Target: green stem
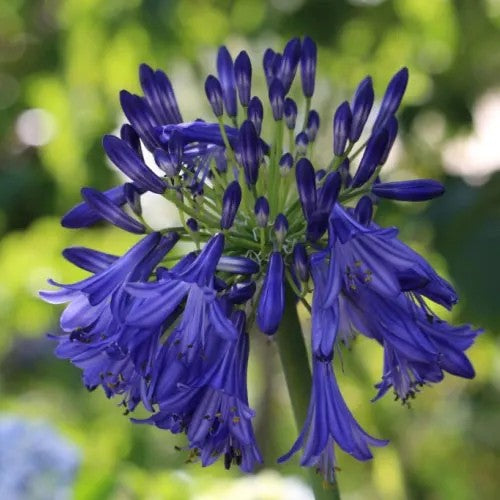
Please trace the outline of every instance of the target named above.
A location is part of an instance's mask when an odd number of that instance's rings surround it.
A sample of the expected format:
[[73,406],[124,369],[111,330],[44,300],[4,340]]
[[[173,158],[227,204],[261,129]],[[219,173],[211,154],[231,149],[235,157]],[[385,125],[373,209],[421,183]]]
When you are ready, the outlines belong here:
[[[276,336],[280,357],[291,401],[294,416],[297,427],[300,430],[306,419],[310,396],[310,392],[312,381],[307,351],[302,333],[296,306],[295,295],[287,283],[285,295],[285,312]],[[310,483],[313,489],[316,500],[340,500],[340,495],[338,484],[325,486],[322,476],[311,468],[310,473]]]

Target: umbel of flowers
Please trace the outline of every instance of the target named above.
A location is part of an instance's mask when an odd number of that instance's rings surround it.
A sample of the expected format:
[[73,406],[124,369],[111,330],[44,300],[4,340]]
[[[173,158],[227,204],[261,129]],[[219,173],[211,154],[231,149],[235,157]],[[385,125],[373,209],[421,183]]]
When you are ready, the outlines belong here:
[[[359,460],[371,459],[373,448],[387,443],[364,432],[349,410],[338,387],[333,366],[339,346],[359,333],[379,344],[385,356],[374,400],[391,390],[404,402],[427,384],[441,381],[445,372],[470,379],[475,373],[465,353],[479,332],[468,326],[453,326],[437,317],[427,304],[431,301],[450,309],[458,299],[453,287],[435,272],[428,262],[398,239],[398,229],[381,227],[372,220],[378,203],[386,199],[420,202],[443,194],[443,185],[433,180],[383,181],[379,176],[399,130],[396,114],[409,78],[405,67],[392,77],[368,129],[367,123],[375,101],[371,77],[362,80],[350,101],[343,102],[333,114],[331,162],[322,165],[311,160],[320,124],[319,113],[311,108],[318,52],[311,38],[289,40],[281,54],[267,48],[262,59],[268,94],[261,97],[252,94],[252,65],[245,50],[233,58],[224,46],[217,52],[216,75],[207,76],[204,89],[214,115],[209,118],[184,121],[170,81],[164,72],[142,65],[138,72],[144,96],[122,91],[119,99],[128,122],[121,127],[120,136],[105,135],[102,144],[109,159],[130,181],[102,192],[86,186],[81,192],[83,200],[62,218],[63,227],[84,228],[105,221],[140,237],[122,257],[83,247],[66,248],[63,257],[91,274],[87,279],[71,284],[51,283],[58,288],[40,294],[49,303],[67,303],[59,321],[64,334],[55,336],[57,356],[68,359],[83,371],[83,382],[90,391],[100,386],[109,398],[119,394],[128,414],[140,404],[152,414],[143,422],[187,436],[187,449],[206,467],[222,456],[226,469],[235,464],[250,472],[262,459],[252,425],[255,414],[248,402],[246,373],[251,335],[286,336],[289,332],[280,329],[288,296],[303,303],[311,315],[312,383],[309,406],[301,432],[280,462],[302,449],[301,464],[319,469],[327,480],[334,481],[335,445]],[[176,205],[183,226],[152,230],[141,215],[141,195],[150,192]],[[192,242],[192,251],[183,255],[171,251],[179,241]],[[295,81],[304,97],[297,102],[288,96]],[[154,157],[155,166],[145,164],[146,150]],[[265,116],[271,136],[261,135]]]

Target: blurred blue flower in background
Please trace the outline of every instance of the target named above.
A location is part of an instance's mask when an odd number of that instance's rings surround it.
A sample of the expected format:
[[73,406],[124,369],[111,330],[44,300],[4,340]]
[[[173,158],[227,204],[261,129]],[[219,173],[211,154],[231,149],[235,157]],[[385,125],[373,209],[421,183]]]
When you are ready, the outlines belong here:
[[66,500],[73,497],[72,488],[80,463],[80,453],[77,447],[61,436],[50,424],[39,421],[32,421],[18,416],[5,414],[0,417],[0,494],[1,498],[11,500]]

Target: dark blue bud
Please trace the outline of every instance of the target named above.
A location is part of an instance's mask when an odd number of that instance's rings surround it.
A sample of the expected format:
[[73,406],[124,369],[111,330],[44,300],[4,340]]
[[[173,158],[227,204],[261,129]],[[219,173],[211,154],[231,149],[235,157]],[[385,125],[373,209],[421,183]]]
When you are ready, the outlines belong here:
[[308,143],[309,145],[309,140],[307,134],[304,132],[300,132],[296,137],[295,139],[296,151],[299,156],[302,156],[306,154]]
[[308,241],[315,242],[324,234],[328,226],[328,222],[329,212],[318,209],[312,214],[308,220],[307,226],[306,237]]
[[287,43],[283,52],[280,66],[276,75],[282,83],[284,88],[284,94],[288,93],[292,84],[301,55],[301,43],[299,38],[294,38]]
[[252,68],[250,59],[246,51],[241,51],[235,60],[234,67],[236,85],[240,102],[243,107],[247,107],[249,104],[251,92],[251,86]]
[[220,292],[225,290],[228,288],[228,284],[218,276],[214,276],[214,287],[217,292]]
[[244,169],[245,178],[248,185],[255,185],[257,181],[258,177],[259,168],[262,152],[259,141],[259,138],[253,122],[249,120],[245,120],[239,130],[239,152]]
[[144,160],[142,151],[141,147],[140,138],[138,134],[132,126],[128,124],[123,124],[120,130],[120,135],[121,139],[125,141],[138,155],[142,160]]
[[356,205],[355,209],[354,214],[359,223],[366,226],[371,222],[373,215],[373,202],[370,196],[364,195],[366,196],[361,197]]
[[270,86],[275,77],[275,59],[277,55],[272,49],[268,48],[264,53],[263,60],[263,67],[266,80],[268,87]]
[[156,123],[155,119],[152,113],[144,99],[138,96],[123,90],[120,93],[120,102],[124,113],[128,120],[135,130],[139,133],[142,140],[147,149],[151,151],[160,146],[158,139],[154,131],[154,127]]
[[306,158],[301,158],[297,163],[295,171],[298,192],[304,216],[308,220],[316,208],[317,202],[317,198],[315,176],[315,171],[310,161]]
[[371,136],[368,142],[357,170],[351,185],[354,188],[360,187],[371,178],[376,168],[379,164],[385,151],[388,139],[388,132],[386,129],[382,129],[382,131]]
[[257,324],[262,332],[271,335],[277,331],[284,312],[284,301],[285,297],[284,284],[284,267],[282,254],[278,252],[273,252],[270,257],[257,309]]
[[124,192],[127,203],[131,209],[136,215],[141,216],[142,212],[142,208],[140,198],[141,193],[138,190],[132,183],[124,183]]
[[279,245],[282,245],[286,237],[289,228],[289,224],[287,219],[284,214],[280,213],[276,217],[273,228],[274,230],[276,239]]
[[219,173],[225,173],[227,170],[227,159],[225,155],[223,154],[217,154],[219,155],[215,155],[215,164],[216,168]]
[[317,171],[316,172],[316,182],[318,182],[322,180],[325,176],[326,175],[326,171],[325,169],[321,169]]
[[173,177],[177,175],[179,171],[179,164],[173,161],[169,153],[161,148],[156,148],[153,153],[154,158],[155,162],[160,169],[164,172],[167,177]]
[[432,199],[441,195],[444,193],[444,187],[440,182],[430,179],[419,179],[417,180],[413,180],[375,184],[372,188],[372,192],[378,196],[390,199],[404,201],[424,201]]
[[388,138],[386,146],[379,163],[381,165],[385,164],[389,155],[396,138],[398,131],[398,123],[397,119],[392,115],[387,121],[385,127],[388,133]]
[[254,281],[248,282],[238,283],[230,287],[225,297],[233,304],[238,305],[245,303],[252,298],[256,290],[256,285]]
[[179,123],[183,121],[178,106],[173,88],[170,81],[164,72],[160,70],[155,71],[144,63],[139,67],[139,77],[144,94],[144,102],[150,110],[153,115],[156,122],[164,124],[173,123]]
[[222,46],[218,51],[217,60],[217,71],[222,90],[224,106],[229,117],[234,117],[237,115],[237,103],[235,81],[233,62],[230,54],[226,47]]
[[302,43],[301,66],[301,76],[302,88],[304,96],[309,98],[313,95],[315,86],[315,80],[317,57],[317,48],[315,42],[310,37],[306,36]]
[[294,100],[290,98],[286,98],[284,102],[284,114],[287,128],[290,130],[294,130],[296,123],[296,119],[298,111],[297,106]]
[[194,218],[188,218],[186,221],[186,225],[188,226],[189,230],[193,232],[197,232],[199,228],[198,223]]
[[322,186],[318,191],[317,207],[320,211],[324,212],[329,213],[333,207],[334,203],[336,202],[340,191],[342,178],[340,174],[337,170],[336,172],[331,172],[326,178]]
[[373,130],[377,130],[385,126],[388,120],[398,109],[407,86],[409,74],[408,75],[408,68],[404,67],[395,74],[389,83],[384,95],[378,115],[373,126]]
[[140,187],[158,194],[162,194],[166,188],[164,181],[151,171],[132,148],[123,140],[111,135],[106,135],[103,139],[103,146],[109,159],[126,175]]
[[305,247],[302,243],[296,243],[293,249],[292,258],[292,263],[295,274],[301,282],[307,282],[309,278],[309,261]]
[[336,156],[340,156],[344,154],[345,150],[351,127],[352,119],[351,111],[348,102],[344,101],[336,110],[333,121],[333,151]]
[[352,104],[352,122],[349,136],[350,142],[356,142],[360,137],[374,102],[374,94],[372,81],[371,77],[368,76],[360,83],[355,93]]
[[[63,217],[61,223],[63,227],[72,228],[78,228],[91,226],[102,219],[102,216],[97,212],[87,203],[84,201],[71,208]],[[127,200],[125,199],[124,185],[119,185],[102,193],[112,204],[119,207],[125,204]],[[147,191],[146,189],[136,186],[141,194]]]
[[342,186],[349,187],[352,181],[352,177],[349,170],[350,170],[350,162],[348,158],[345,158],[339,166],[337,170],[341,177],[342,182]]
[[267,198],[261,195],[256,201],[254,211],[256,218],[257,225],[262,228],[267,226],[269,216],[270,208]]
[[261,100],[257,97],[252,97],[248,106],[247,115],[248,113],[248,118],[254,125],[258,135],[260,135],[262,126],[263,114],[263,106]]
[[293,156],[289,153],[284,153],[280,159],[279,163],[280,169],[280,173],[282,176],[286,176],[290,171],[293,166]]
[[279,79],[275,78],[271,84],[269,90],[269,98],[273,114],[273,117],[275,121],[281,120],[283,118],[284,108],[284,103],[285,91],[284,87],[282,83]]
[[239,183],[235,180],[229,184],[224,193],[222,203],[222,214],[220,222],[221,226],[221,229],[228,229],[232,226],[239,207],[241,201],[242,193]]
[[104,219],[114,225],[132,233],[141,234],[145,233],[146,229],[143,225],[124,212],[107,197],[103,193],[91,188],[82,188],[81,192],[82,196],[89,206]]
[[253,260],[245,257],[231,256],[221,256],[218,262],[216,270],[223,272],[228,272],[234,274],[254,274],[259,272],[260,268],[258,264]]
[[65,249],[62,253],[65,259],[66,259],[73,264],[83,269],[95,274],[105,270],[110,267],[113,263],[117,261],[119,257],[84,247],[71,247]]
[[205,92],[209,101],[211,107],[216,117],[219,117],[223,115],[223,99],[222,88],[220,83],[218,79],[213,75],[209,75],[205,82]]
[[315,140],[320,124],[320,119],[319,115],[316,110],[311,110],[308,115],[305,131],[308,137],[310,143]]

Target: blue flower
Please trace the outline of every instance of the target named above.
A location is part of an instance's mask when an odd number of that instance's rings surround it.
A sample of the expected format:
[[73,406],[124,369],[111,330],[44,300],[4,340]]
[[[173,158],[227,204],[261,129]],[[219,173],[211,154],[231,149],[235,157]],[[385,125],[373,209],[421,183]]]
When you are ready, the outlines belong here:
[[255,413],[248,405],[248,398],[246,386],[246,376],[249,347],[249,339],[245,329],[245,314],[241,311],[235,311],[231,319],[238,331],[238,339],[233,343],[221,339],[213,338],[201,359],[191,367],[178,357],[172,354],[175,349],[175,342],[166,344],[154,374],[152,384],[154,388],[152,400],[158,403],[159,411],[144,422],[151,423],[161,428],[167,428],[174,432],[186,431],[190,448],[195,450],[204,466],[210,465],[222,455],[226,469],[233,463],[241,467],[243,471],[250,472],[256,464],[263,461],[256,443],[251,421]]
[[388,441],[374,438],[365,432],[357,422],[349,410],[340,392],[330,361],[323,361],[313,358],[313,377],[311,398],[305,423],[296,441],[288,453],[279,458],[279,463],[287,460],[303,446],[304,451],[301,461],[301,465],[313,467],[319,470],[328,482],[335,482],[335,464],[334,445],[338,445],[343,451],[362,461],[373,458],[370,447],[387,445]]
[[[408,82],[408,69],[402,68],[389,82],[371,131],[366,129],[375,100],[371,76],[362,79],[351,101],[344,101],[324,123],[332,124],[331,160],[318,168],[311,159],[320,133],[320,114],[311,107],[315,88],[318,50],[312,38],[291,39],[280,53],[267,48],[262,59],[267,91],[265,96],[252,95],[255,65],[243,49],[234,60],[226,47],[219,48],[213,73],[205,79],[204,92],[212,111],[212,119],[183,120],[170,80],[163,72],[141,64],[139,74],[143,97],[122,90],[120,100],[127,122],[120,129],[120,136],[105,135],[102,145],[110,161],[129,179],[125,183],[102,192],[87,186],[81,190],[83,201],[68,211],[61,221],[66,228],[81,228],[105,221],[118,228],[140,236],[138,242],[122,256],[80,247],[65,249],[64,258],[92,274],[75,284],[51,282],[57,289],[40,293],[48,303],[67,304],[59,319],[63,335],[55,335],[56,355],[81,368],[84,385],[91,391],[100,385],[108,397],[120,395],[127,414],[141,405],[150,415],[141,421],[186,437],[191,462],[198,458],[205,467],[222,457],[226,469],[235,464],[247,473],[262,461],[252,424],[255,412],[249,405],[246,379],[250,338],[247,332],[255,326],[272,341],[278,337],[280,350],[288,347],[280,336],[289,334],[294,299],[304,305],[311,315],[312,386],[308,412],[298,439],[281,462],[303,448],[302,465],[319,469],[327,481],[335,482],[335,445],[361,461],[372,457],[371,448],[387,444],[369,435],[357,424],[338,388],[334,372],[339,352],[357,333],[372,339],[383,351],[382,373],[374,400],[391,390],[405,402],[426,384],[439,382],[446,373],[471,379],[475,372],[465,353],[480,332],[468,325],[454,326],[440,319],[429,306],[430,300],[451,310],[458,298],[454,288],[421,256],[398,239],[398,228],[382,228],[373,220],[376,205],[386,199],[408,202],[424,202],[444,193],[444,186],[432,179],[386,182],[382,172],[398,133],[397,113]],[[183,226],[152,231],[141,207],[144,194],[162,197],[177,208]],[[293,85],[301,85],[304,101],[291,99]],[[284,370],[302,370],[307,381],[307,359]],[[272,143],[263,135],[271,125]],[[186,245],[169,253],[180,239]],[[295,79],[300,65],[300,83]]]

